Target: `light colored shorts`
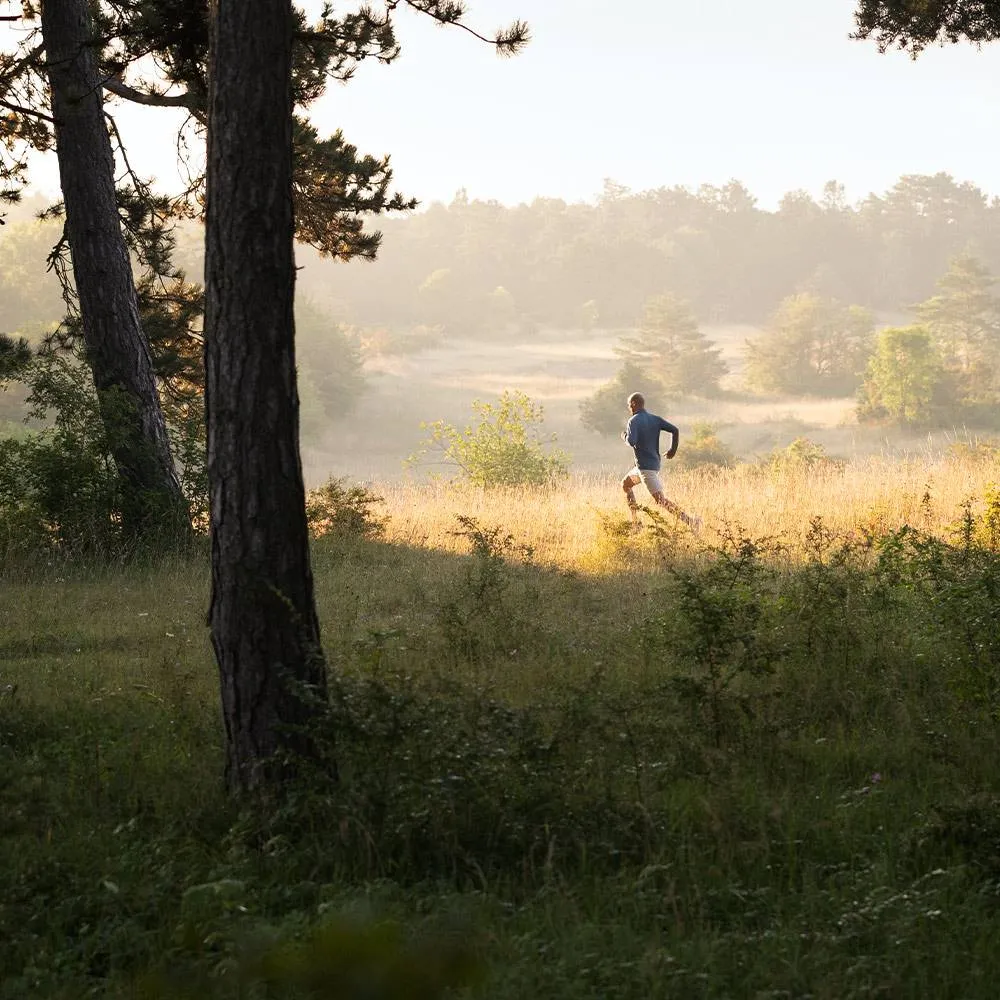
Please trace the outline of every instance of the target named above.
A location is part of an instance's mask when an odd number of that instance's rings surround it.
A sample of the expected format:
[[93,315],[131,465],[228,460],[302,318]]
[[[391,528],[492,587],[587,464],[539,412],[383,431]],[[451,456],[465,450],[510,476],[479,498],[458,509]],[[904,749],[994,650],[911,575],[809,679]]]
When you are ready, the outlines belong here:
[[658,471],[650,470],[642,470],[637,467],[633,467],[633,469],[627,474],[631,477],[638,477],[650,494],[662,493],[664,492],[662,480]]

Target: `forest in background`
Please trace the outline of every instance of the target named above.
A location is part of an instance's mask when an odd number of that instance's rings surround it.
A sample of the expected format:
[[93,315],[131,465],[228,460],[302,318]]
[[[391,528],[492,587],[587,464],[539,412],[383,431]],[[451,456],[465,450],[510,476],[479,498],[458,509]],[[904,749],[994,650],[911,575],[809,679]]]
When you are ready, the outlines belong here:
[[[666,188],[634,193],[609,181],[595,203],[571,203],[549,197],[512,207],[459,195],[448,205],[433,203],[420,211],[383,217],[378,268],[361,259],[343,265],[300,247],[300,291],[318,301],[337,321],[364,327],[409,328],[416,324],[439,325],[454,333],[490,332],[514,322],[562,327],[633,327],[647,298],[669,292],[689,301],[702,323],[760,323],[790,294],[807,291],[886,314],[900,314],[929,296],[954,255],[969,250],[994,272],[1000,269],[1000,201],[972,183],[941,174],[904,176],[888,191],[848,204],[842,184],[829,182],[820,201],[803,191],[788,192],[774,211],[761,209],[752,193],[736,180],[722,187]],[[39,198],[12,209],[0,249],[0,324],[8,333],[61,316],[58,282],[45,272],[45,257],[58,235],[58,223],[38,231],[29,221],[46,204]],[[195,279],[202,273],[198,229],[181,226],[176,260]]]
[[361,326],[407,326],[415,321],[468,332],[504,326],[511,321],[563,327],[633,327],[647,298],[669,292],[689,302],[701,323],[760,323],[790,294],[807,291],[887,314],[901,313],[929,296],[954,255],[969,250],[995,272],[1000,266],[1000,202],[972,184],[943,174],[904,176],[888,191],[848,204],[843,186],[831,180],[819,202],[802,190],[787,193],[773,212],[758,207],[755,196],[736,180],[724,186],[674,187],[634,193],[609,181],[594,204],[543,198],[513,207],[457,195],[450,205],[434,203],[421,212],[380,220],[384,238],[377,269],[365,262],[308,264],[301,286],[309,295],[323,296],[338,317]]

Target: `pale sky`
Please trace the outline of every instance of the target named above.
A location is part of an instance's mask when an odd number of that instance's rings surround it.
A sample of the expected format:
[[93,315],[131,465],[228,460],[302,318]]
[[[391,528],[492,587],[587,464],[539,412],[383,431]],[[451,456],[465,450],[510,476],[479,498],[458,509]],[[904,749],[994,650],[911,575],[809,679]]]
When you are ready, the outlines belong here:
[[[531,24],[533,40],[521,56],[501,60],[473,37],[402,9],[397,23],[404,54],[393,65],[363,64],[349,85],[334,84],[312,114],[321,131],[340,127],[361,152],[392,155],[397,188],[423,202],[450,201],[457,190],[511,204],[542,196],[592,201],[607,176],[636,190],[741,180],[768,209],[788,190],[803,188],[817,196],[826,180],[841,180],[851,201],[889,187],[903,174],[945,171],[1000,196],[1000,45],[979,50],[969,44],[928,50],[915,62],[902,52],[880,55],[874,43],[852,41],[854,0],[475,0],[469,0],[468,23],[486,34],[520,16]],[[169,187],[175,174],[169,135],[174,112],[158,109],[122,110],[136,166]],[[54,166],[37,171],[38,185],[51,190],[56,180]]]

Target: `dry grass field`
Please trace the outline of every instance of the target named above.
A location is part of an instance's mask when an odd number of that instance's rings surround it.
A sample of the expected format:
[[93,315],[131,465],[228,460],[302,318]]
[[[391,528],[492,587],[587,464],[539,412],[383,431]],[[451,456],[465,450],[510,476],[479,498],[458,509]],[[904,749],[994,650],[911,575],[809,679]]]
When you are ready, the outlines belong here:
[[[960,521],[962,504],[972,500],[974,511],[980,511],[985,494],[1000,481],[1000,462],[943,457],[901,461],[874,455],[838,466],[773,470],[749,464],[726,470],[667,471],[667,494],[685,509],[704,518],[704,528],[699,539],[677,524],[678,543],[691,548],[712,544],[726,527],[738,526],[752,537],[778,537],[794,547],[817,516],[835,532],[885,532],[907,524],[945,536]],[[605,565],[608,523],[625,522],[627,513],[616,474],[574,474],[566,484],[547,490],[485,490],[441,484],[373,483],[373,488],[383,496],[388,517],[387,540],[401,544],[453,551],[467,551],[465,540],[454,533],[458,515],[472,516],[485,525],[500,526],[522,544],[532,546],[535,561],[568,569],[618,573],[622,567]],[[636,491],[640,502],[648,501],[641,488]]]

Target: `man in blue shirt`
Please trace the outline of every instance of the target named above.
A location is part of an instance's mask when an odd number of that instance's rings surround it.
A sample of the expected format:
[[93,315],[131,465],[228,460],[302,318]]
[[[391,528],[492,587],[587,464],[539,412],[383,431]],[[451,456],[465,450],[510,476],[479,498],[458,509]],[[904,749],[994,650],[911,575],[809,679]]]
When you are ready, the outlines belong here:
[[670,433],[672,437],[670,448],[665,454],[666,459],[672,459],[676,453],[679,441],[679,429],[668,421],[646,410],[644,396],[637,392],[630,395],[627,402],[631,414],[621,438],[634,450],[635,466],[621,481],[634,525],[638,526],[638,506],[634,494],[634,487],[643,482],[656,504],[668,510],[686,525],[697,531],[701,525],[701,518],[690,516],[674,503],[665,497],[659,472],[661,465],[659,446],[659,436],[662,430]]

